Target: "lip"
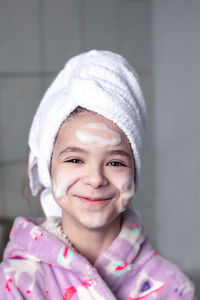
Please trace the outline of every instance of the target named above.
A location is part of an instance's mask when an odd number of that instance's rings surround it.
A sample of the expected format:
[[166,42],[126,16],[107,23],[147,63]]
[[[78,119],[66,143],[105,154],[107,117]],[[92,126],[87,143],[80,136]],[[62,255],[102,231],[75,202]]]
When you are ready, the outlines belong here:
[[75,196],[77,197],[85,203],[92,205],[102,205],[107,203],[112,200],[110,199],[112,198],[92,198],[80,196]]

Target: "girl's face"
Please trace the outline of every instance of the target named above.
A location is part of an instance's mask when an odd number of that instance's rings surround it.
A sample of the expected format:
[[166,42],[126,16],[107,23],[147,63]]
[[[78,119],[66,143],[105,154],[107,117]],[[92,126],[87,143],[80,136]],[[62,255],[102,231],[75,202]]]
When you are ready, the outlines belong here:
[[134,193],[135,188],[134,181],[134,162],[131,147],[124,133],[114,123],[100,115],[87,111],[68,119],[63,123],[59,131],[55,144],[52,157],[51,169],[52,187],[53,195],[58,205],[62,208],[63,216],[69,217],[87,228],[99,228],[115,220],[127,207]]

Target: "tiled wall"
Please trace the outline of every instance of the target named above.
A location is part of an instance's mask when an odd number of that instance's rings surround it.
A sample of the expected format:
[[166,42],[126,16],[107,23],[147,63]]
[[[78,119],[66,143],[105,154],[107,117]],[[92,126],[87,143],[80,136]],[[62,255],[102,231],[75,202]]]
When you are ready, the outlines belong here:
[[57,73],[71,56],[93,48],[110,50],[118,52],[125,56],[136,69],[140,76],[149,112],[142,187],[137,194],[135,201],[140,208],[148,231],[153,242],[163,254],[175,261],[191,274],[198,273],[200,252],[198,235],[199,221],[199,151],[199,83],[199,62],[200,44],[197,38],[199,31],[199,0],[160,1],[160,0],[38,0],[31,1],[23,0],[0,0],[0,217],[14,217],[18,215],[36,216],[41,214],[38,202],[32,199],[30,203],[22,197],[20,191],[25,167],[26,147],[29,128],[36,108],[44,92]]
[[[151,48],[151,1],[108,0],[36,0],[32,1],[22,0],[13,1],[9,0],[0,0],[0,140],[0,216],[14,217],[18,215],[36,216],[41,214],[38,203],[34,200],[28,202],[21,195],[21,185],[25,167],[26,147],[29,128],[36,108],[45,90],[59,71],[70,57],[79,53],[93,48],[110,50],[118,52],[125,56],[136,69],[140,76],[150,115],[150,125],[152,121],[153,105],[152,99]],[[147,149],[147,158],[144,164],[144,176],[143,181],[145,189],[141,190],[134,201],[140,203],[147,227],[151,233],[152,240],[154,240],[154,177],[152,145],[153,141],[152,126],[149,126]]]

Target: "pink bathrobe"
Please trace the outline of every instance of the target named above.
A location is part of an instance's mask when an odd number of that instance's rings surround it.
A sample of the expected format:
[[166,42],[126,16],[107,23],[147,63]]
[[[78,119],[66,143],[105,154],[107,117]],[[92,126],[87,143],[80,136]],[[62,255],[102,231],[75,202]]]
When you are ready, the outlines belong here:
[[85,300],[112,300],[116,299],[121,300],[157,299],[162,300],[192,300],[196,299],[194,295],[194,286],[185,274],[184,274],[173,264],[159,256],[151,247],[141,224],[138,218],[131,210],[127,210],[123,216],[123,224],[119,235],[113,242],[107,250],[100,255],[94,265],[91,265],[88,260],[58,239],[51,233],[44,229],[41,225],[45,219],[40,219],[30,220],[20,217],[15,220],[10,236],[10,240],[4,253],[3,261],[0,266],[0,299],[21,299],[39,300],[41,299],[64,300],[76,300],[80,299]]

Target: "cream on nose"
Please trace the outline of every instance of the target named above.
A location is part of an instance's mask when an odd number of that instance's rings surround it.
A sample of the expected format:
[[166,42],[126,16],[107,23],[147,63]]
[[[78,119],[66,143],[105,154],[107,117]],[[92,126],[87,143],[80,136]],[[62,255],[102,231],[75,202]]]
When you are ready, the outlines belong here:
[[99,168],[93,168],[90,172],[85,175],[83,180],[84,184],[92,186],[95,189],[100,188],[98,187],[105,186],[108,182],[108,181],[103,172],[104,171]]

